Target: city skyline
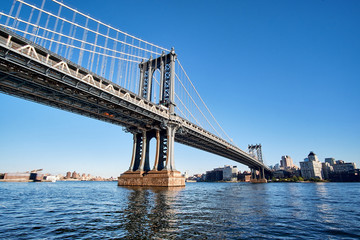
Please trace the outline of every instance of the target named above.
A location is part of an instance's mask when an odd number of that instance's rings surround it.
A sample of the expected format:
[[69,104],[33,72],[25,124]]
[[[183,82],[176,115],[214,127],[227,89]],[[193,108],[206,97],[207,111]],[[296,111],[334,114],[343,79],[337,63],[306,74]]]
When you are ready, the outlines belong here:
[[[174,47],[186,70],[215,117],[234,141],[241,149],[246,150],[248,144],[262,143],[265,164],[272,165],[278,163],[283,155],[289,155],[297,166],[311,150],[316,153],[321,161],[329,157],[359,164],[360,125],[358,120],[360,116],[359,78],[360,74],[359,46],[360,32],[358,28],[360,3],[355,1],[349,1],[344,4],[339,1],[270,2],[262,1],[231,1],[224,6],[215,1],[170,3],[165,1],[140,7],[144,3],[109,1],[109,5],[94,1],[78,1],[74,4],[64,0],[64,3],[134,35],[168,48]],[[0,147],[1,171],[6,172],[40,168],[56,173],[70,168],[106,177],[117,176],[129,168],[132,148],[132,135],[124,132],[120,127],[5,95],[0,93],[0,130],[1,134]],[[224,165],[238,165],[240,170],[247,170],[245,166],[212,154],[175,144],[175,165],[178,170],[193,173],[202,173],[209,169]],[[162,22],[158,28],[147,25],[148,12],[157,10],[171,20]],[[5,13],[11,8],[12,0],[1,7]],[[133,16],[129,8],[140,13]]]

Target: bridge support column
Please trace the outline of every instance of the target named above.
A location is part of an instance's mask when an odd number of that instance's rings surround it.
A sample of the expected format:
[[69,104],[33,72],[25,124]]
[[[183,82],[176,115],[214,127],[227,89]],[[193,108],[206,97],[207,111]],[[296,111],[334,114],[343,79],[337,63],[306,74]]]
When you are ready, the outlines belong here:
[[139,171],[141,172],[144,171],[144,167],[147,153],[147,135],[146,131],[143,131],[142,136],[142,142],[141,157],[140,164],[138,170]]
[[[166,56],[164,52],[160,57],[155,59],[151,58],[147,61],[143,61],[139,64],[140,74],[139,95],[149,101],[152,101],[152,83],[153,75],[156,70],[160,71],[160,94],[159,104],[168,108],[169,118],[158,125],[149,127],[150,124],[146,124],[146,129],[142,127],[134,127],[131,131],[135,132],[134,135],[133,152],[129,170],[122,174],[118,179],[118,186],[185,186],[185,178],[181,176],[180,172],[175,170],[174,153],[174,148],[175,134],[180,124],[172,119],[175,114],[175,105],[174,100],[175,94],[174,89],[175,85],[175,65],[176,55],[173,48]],[[150,148],[150,140],[156,136],[156,151],[153,169],[150,170],[149,156]]]
[[[174,124],[167,124],[166,129],[164,130],[150,130],[139,133],[138,132],[134,134],[133,143],[133,150],[131,162],[129,170],[122,174],[118,179],[118,186],[161,186],[166,187],[185,186],[185,178],[181,176],[180,172],[175,170],[174,159],[174,139],[177,126]],[[149,160],[150,140],[155,137],[156,139],[156,150],[153,169],[150,170]]]
[[137,136],[134,132],[133,137],[133,146],[132,157],[130,166],[128,170],[129,171],[133,171],[134,166],[135,162],[136,153],[137,143]]
[[171,125],[167,127],[167,144],[168,144],[167,148],[166,165],[164,170],[171,171],[177,171],[175,170],[174,155],[174,143],[176,127],[177,126]]
[[159,164],[160,150],[160,131],[158,130],[156,130],[156,153],[155,158],[154,165],[152,170],[155,171],[159,170],[158,169]]
[[[264,168],[263,167],[259,167],[257,171],[255,168],[251,168],[251,178],[250,182],[253,183],[267,183],[267,181],[265,177],[264,170]],[[260,172],[259,173],[257,176],[256,171]]]

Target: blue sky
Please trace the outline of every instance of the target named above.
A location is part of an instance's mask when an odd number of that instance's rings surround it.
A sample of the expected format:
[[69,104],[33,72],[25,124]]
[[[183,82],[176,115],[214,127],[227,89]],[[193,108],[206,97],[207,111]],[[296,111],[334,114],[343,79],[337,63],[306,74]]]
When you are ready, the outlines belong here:
[[[205,101],[219,122],[239,147],[245,150],[248,144],[262,143],[265,162],[271,166],[279,162],[282,155],[290,155],[296,164],[307,156],[310,151],[314,151],[322,162],[326,156],[360,164],[360,1],[257,1],[143,1],[87,0],[63,1],[65,3],[102,21],[141,38],[167,48],[175,47],[179,59]],[[5,95],[0,93],[0,172],[24,171],[39,168],[52,173],[63,173],[74,170],[104,176],[117,176],[128,168],[131,155],[132,136],[117,126]],[[176,144],[175,163],[178,170],[199,173],[227,164],[236,165],[243,170],[248,168],[235,162],[198,150]],[[2,11],[8,12],[12,2],[2,2]]]

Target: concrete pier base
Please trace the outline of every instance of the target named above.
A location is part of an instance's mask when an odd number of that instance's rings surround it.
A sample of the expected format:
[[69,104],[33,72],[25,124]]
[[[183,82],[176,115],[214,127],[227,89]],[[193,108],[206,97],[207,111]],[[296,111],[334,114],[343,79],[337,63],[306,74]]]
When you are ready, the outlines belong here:
[[118,186],[140,186],[163,187],[181,187],[185,186],[185,178],[180,175],[182,174],[178,171],[160,170],[162,171],[151,171],[147,172],[141,171],[128,171],[122,174],[118,179]]
[[267,179],[252,179],[251,177],[250,182],[253,183],[267,183]]

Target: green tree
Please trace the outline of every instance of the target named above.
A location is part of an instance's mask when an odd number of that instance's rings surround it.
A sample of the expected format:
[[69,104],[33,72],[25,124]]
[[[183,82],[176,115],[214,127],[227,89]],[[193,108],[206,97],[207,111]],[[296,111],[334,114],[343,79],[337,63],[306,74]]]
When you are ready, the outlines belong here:
[[293,176],[291,180],[294,182],[297,182],[298,180],[299,179],[295,176]]

